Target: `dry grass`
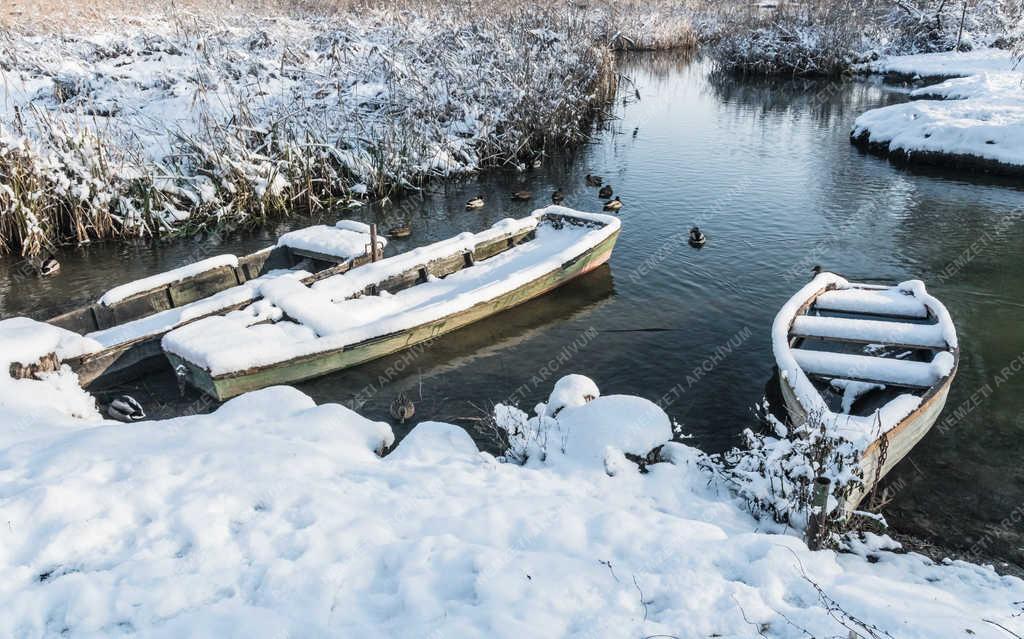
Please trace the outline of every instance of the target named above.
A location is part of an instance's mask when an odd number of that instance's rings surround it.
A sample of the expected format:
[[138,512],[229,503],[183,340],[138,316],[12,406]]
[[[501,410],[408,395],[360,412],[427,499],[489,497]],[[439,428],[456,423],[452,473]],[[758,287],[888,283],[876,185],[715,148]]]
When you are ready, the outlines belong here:
[[[60,243],[197,231],[225,222],[259,223],[268,216],[331,205],[334,200],[415,187],[424,181],[498,165],[529,163],[551,145],[572,145],[586,138],[589,121],[605,108],[617,89],[614,49],[649,49],[692,45],[695,41],[688,17],[675,4],[609,0],[587,7],[553,2],[509,4],[491,0],[413,6],[413,2],[361,3],[320,0],[185,0],[154,8],[136,0],[107,0],[99,5],[83,0],[22,0],[7,9],[12,26],[0,33],[0,250],[32,255]],[[172,103],[171,111],[147,111],[148,105]]]

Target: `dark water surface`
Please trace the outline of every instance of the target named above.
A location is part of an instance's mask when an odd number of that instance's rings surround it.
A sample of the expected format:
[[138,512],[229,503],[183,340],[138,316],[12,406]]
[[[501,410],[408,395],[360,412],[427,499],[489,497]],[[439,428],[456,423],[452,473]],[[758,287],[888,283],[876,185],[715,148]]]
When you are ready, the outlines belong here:
[[[409,219],[415,235],[388,250],[405,249],[530,212],[560,186],[570,207],[596,211],[601,203],[582,178],[588,172],[604,175],[624,201],[622,233],[611,264],[541,299],[436,341],[432,346],[298,385],[318,401],[356,402],[369,417],[386,419],[389,402],[402,390],[417,402],[417,419],[455,420],[489,441],[479,419],[490,405],[515,393],[525,409],[545,399],[555,378],[576,371],[594,378],[604,393],[629,393],[659,401],[701,449],[716,452],[735,444],[738,432],[752,423],[750,407],[761,398],[773,372],[768,332],[776,311],[807,279],[814,263],[857,280],[923,279],[951,311],[961,336],[962,360],[942,421],[888,478],[895,496],[883,511],[898,530],[963,551],[980,550],[1024,566],[1024,535],[1021,524],[1003,521],[1024,508],[1024,323],[1024,184],[930,170],[908,170],[856,150],[847,139],[854,117],[869,108],[906,99],[903,92],[871,82],[846,83],[741,80],[713,75],[707,65],[667,56],[625,60],[625,73],[635,81],[641,99],[617,110],[623,118],[583,149],[530,172],[497,171],[473,181],[434,185],[428,193],[383,207],[360,208],[343,215],[386,226]],[[159,246],[97,246],[65,252],[61,276],[47,280],[19,279],[14,261],[0,266],[0,314],[44,317],[91,300],[112,285],[220,252],[243,253],[270,244],[279,232],[309,223],[295,218],[258,233],[232,234],[216,242],[188,240]],[[166,378],[144,382],[159,400],[150,411],[159,416],[180,412],[182,403]],[[693,250],[676,235],[698,222],[710,239],[704,250]],[[480,191],[488,201],[484,210],[466,212],[462,203]],[[512,202],[509,192],[525,188],[535,192],[534,203]]]

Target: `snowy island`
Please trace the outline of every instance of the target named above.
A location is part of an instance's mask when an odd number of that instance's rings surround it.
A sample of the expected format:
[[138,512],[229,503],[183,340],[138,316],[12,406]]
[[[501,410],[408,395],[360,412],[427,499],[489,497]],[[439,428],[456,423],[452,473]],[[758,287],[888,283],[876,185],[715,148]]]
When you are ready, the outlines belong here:
[[914,89],[911,93],[912,101],[871,110],[857,118],[850,136],[853,142],[874,152],[913,162],[1014,176],[1024,175],[1024,71],[1017,66],[1010,52],[997,49],[986,49],[977,51],[922,54],[884,58],[867,66],[867,71],[906,80],[932,80],[948,78],[943,82]]

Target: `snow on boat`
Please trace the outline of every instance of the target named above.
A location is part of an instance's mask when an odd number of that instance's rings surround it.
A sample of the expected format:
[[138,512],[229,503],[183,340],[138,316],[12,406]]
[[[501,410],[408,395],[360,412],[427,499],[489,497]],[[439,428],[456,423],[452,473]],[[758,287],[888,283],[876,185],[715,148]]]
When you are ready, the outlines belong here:
[[[208,258],[168,271],[118,286],[108,291],[94,303],[48,320],[48,324],[83,336],[91,347],[66,361],[78,375],[80,383],[85,386],[118,382],[165,363],[159,340],[169,331],[203,318],[245,308],[262,297],[261,289],[270,282],[287,279],[308,284],[370,262],[371,231],[368,225],[343,219],[334,226],[317,225],[281,235],[276,245],[242,257],[226,254]],[[379,238],[377,252],[379,258],[386,240]]]
[[956,332],[946,308],[926,291],[924,284],[916,279],[893,286],[852,283],[833,273],[821,273],[788,301],[775,318],[772,335],[773,349],[779,372],[781,390],[792,423],[818,418],[862,450],[860,464],[864,483],[842,506],[848,511],[855,509],[866,494],[904,457],[931,428],[943,408],[958,365],[959,350]]
[[355,271],[322,279],[311,286],[295,279],[281,279],[264,287],[264,300],[237,313],[207,318],[166,334],[162,346],[182,379],[219,400],[271,385],[296,382],[351,367],[415,345],[526,302],[600,266],[608,260],[618,236],[621,222],[614,216],[584,213],[553,205],[522,219],[504,219],[483,232],[464,234],[376,262]]

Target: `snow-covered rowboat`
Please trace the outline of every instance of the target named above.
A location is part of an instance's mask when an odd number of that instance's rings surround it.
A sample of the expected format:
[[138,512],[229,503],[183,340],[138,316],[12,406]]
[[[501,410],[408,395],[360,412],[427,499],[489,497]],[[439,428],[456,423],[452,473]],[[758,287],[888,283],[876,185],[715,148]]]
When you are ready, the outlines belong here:
[[505,219],[479,234],[466,233],[308,285],[298,280],[279,280],[263,288],[264,300],[237,313],[207,318],[167,333],[163,340],[164,349],[181,378],[220,401],[265,386],[295,382],[351,367],[424,342],[533,299],[607,262],[621,229],[618,217],[585,213],[554,205],[517,220]]
[[859,447],[863,484],[842,506],[848,511],[855,509],[866,494],[912,449],[931,428],[943,408],[958,365],[959,351],[956,332],[946,308],[926,291],[924,284],[916,279],[892,286],[852,283],[833,273],[821,273],[789,300],[775,318],[772,337],[774,354],[779,370],[781,391],[792,423],[818,420]]
[[[168,331],[203,318],[245,308],[261,297],[260,288],[268,281],[285,278],[309,283],[347,271],[370,261],[370,228],[364,224],[345,220],[334,226],[313,226],[281,235],[276,245],[242,257],[226,254],[200,260],[169,271],[117,286],[104,294],[94,303],[50,319],[47,323],[83,336],[91,347],[86,353],[64,361],[76,371],[83,386],[118,382],[165,364],[160,340]],[[386,240],[380,238],[377,247],[378,258]]]

